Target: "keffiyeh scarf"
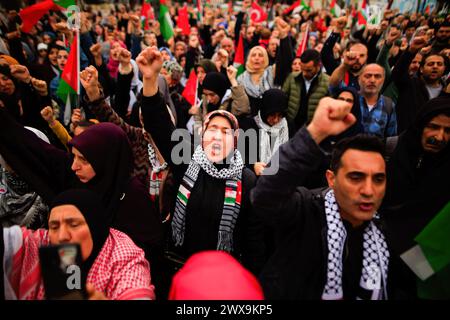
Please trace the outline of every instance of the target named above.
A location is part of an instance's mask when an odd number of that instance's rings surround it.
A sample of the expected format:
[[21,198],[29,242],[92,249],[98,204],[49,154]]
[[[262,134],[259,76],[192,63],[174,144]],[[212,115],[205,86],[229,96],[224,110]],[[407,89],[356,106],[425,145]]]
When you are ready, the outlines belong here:
[[[259,111],[257,116],[253,117],[257,125],[261,130],[259,130],[259,135],[260,141],[259,145],[260,149],[260,161],[261,161],[267,164],[270,160],[273,154],[277,151],[280,146],[289,140],[288,127],[287,122],[285,117],[277,124],[273,126],[270,126],[263,121],[261,117],[261,112]],[[274,139],[273,144],[273,148],[271,148],[271,139]]]
[[244,86],[247,94],[252,97],[257,98],[261,98],[264,92],[274,87],[274,82],[273,71],[272,66],[268,66],[264,71],[260,79],[258,84],[254,84],[251,78],[251,74],[249,72],[245,72],[239,76],[238,83]]
[[[370,300],[376,300],[387,299],[386,283],[389,259],[389,253],[384,235],[371,220],[364,232],[363,239],[363,261],[362,272],[360,282],[361,292],[369,293],[364,296],[370,296]],[[325,196],[325,209],[327,224],[328,259],[327,274],[327,281],[322,296],[322,300],[336,300],[343,299],[342,279],[343,269],[343,265],[342,258],[347,235],[345,227],[341,218],[333,190],[329,190]],[[374,218],[379,218],[376,214]],[[363,299],[363,297],[358,297],[358,299]]]
[[201,168],[209,175],[217,179],[226,180],[225,189],[225,194],[223,210],[219,228],[217,250],[221,250],[231,252],[233,248],[233,231],[240,211],[242,187],[242,172],[244,165],[240,153],[236,150],[229,167],[219,170],[207,158],[205,153],[200,145],[196,148],[195,152],[183,178],[178,191],[174,215],[172,222],[172,236],[176,246],[182,246],[184,241],[186,212],[186,208],[193,188]]
[[149,174],[150,179],[149,184],[149,195],[154,202],[159,195],[160,191],[160,186],[163,179],[163,172],[168,166],[167,162],[160,164],[156,156],[156,152],[150,143],[148,145],[148,152],[149,160],[151,164],[151,168]]
[[8,172],[4,168],[1,169],[0,184],[0,222],[5,228],[14,225],[19,225],[35,229],[44,226],[48,212],[48,207],[37,193],[30,190],[28,184],[17,176]]

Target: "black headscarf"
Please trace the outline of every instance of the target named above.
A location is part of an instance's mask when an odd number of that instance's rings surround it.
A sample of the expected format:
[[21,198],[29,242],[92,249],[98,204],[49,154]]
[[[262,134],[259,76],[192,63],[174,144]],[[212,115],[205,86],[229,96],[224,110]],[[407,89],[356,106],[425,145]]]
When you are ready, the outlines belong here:
[[228,88],[229,88],[226,76],[221,73],[217,72],[210,72],[206,74],[202,86],[202,90],[206,89],[211,91],[215,93],[219,96],[219,100],[217,104],[213,104],[209,103],[208,106],[208,113],[219,109],[222,100]]
[[93,248],[91,253],[87,259],[83,261],[81,266],[83,274],[86,277],[95,260],[100,252],[108,237],[109,233],[109,227],[107,223],[108,214],[98,195],[92,191],[85,189],[69,189],[56,196],[56,197],[51,205],[51,210],[56,207],[64,205],[73,205],[79,210],[84,217],[89,228],[93,243]]
[[[213,62],[209,59],[201,59],[196,65],[195,63],[194,70],[197,75],[197,69],[199,66],[203,68],[206,74],[210,73],[211,72],[217,72],[217,68]],[[200,97],[201,94],[203,89],[202,84],[198,83],[198,87],[197,91]]]
[[334,98],[336,98],[343,92],[348,92],[352,94],[354,102],[352,107],[351,112],[356,118],[356,122],[352,126],[342,133],[336,137],[337,141],[341,139],[346,137],[350,137],[363,132],[364,130],[362,124],[361,118],[362,118],[361,114],[360,103],[360,97],[356,89],[352,87],[342,87],[337,90]]
[[131,177],[133,162],[132,150],[128,139],[124,131],[113,123],[101,123],[90,127],[85,131],[71,140],[68,145],[76,148],[87,160],[93,168],[96,174],[89,182],[83,185],[96,192],[101,196],[103,203],[111,215],[109,222],[111,223],[114,219],[114,213],[117,211],[119,202],[125,191]]
[[267,125],[267,119],[269,115],[279,112],[285,117],[288,105],[288,98],[286,94],[282,90],[278,89],[269,89],[263,93],[261,109],[260,110],[261,118]]
[[206,74],[206,75],[203,82],[203,89],[207,89],[214,92],[215,93],[220,97],[220,101],[223,98],[228,88],[227,83],[227,78],[222,73],[218,72],[210,72]]

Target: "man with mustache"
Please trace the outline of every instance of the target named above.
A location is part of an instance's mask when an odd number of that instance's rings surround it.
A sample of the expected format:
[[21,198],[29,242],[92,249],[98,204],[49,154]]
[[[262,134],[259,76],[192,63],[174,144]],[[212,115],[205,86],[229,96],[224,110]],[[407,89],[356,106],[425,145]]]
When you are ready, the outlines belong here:
[[383,233],[376,213],[382,201],[385,191],[386,177],[383,146],[380,140],[373,136],[361,135],[341,140],[334,148],[330,168],[325,174],[330,188],[311,190],[302,187],[308,178],[317,168],[325,155],[319,146],[326,137],[339,134],[355,123],[356,119],[351,112],[351,103],[326,97],[321,100],[309,125],[299,130],[293,138],[279,148],[272,158],[279,157],[279,170],[275,175],[261,175],[251,195],[253,208],[267,224],[274,228],[275,236],[275,250],[262,271],[260,278],[266,299],[324,300],[387,299],[389,254]]
[[389,246],[392,251],[393,264],[398,266],[399,273],[393,278],[397,279],[395,286],[398,298],[417,298],[416,277],[408,267],[399,259],[400,255],[415,245],[414,239],[422,230],[446,204],[450,199],[448,183],[450,179],[450,95],[445,92],[439,97],[428,101],[420,110],[414,124],[406,131],[399,136],[398,144],[387,165],[387,182],[386,195],[382,207],[381,212],[386,223],[386,233]]
[[397,126],[396,115],[393,102],[390,98],[380,94],[385,78],[385,71],[382,66],[375,64],[369,64],[362,68],[358,81],[360,88],[360,93],[361,119],[364,130],[364,132],[370,135],[374,135],[380,138],[384,138],[397,135]]

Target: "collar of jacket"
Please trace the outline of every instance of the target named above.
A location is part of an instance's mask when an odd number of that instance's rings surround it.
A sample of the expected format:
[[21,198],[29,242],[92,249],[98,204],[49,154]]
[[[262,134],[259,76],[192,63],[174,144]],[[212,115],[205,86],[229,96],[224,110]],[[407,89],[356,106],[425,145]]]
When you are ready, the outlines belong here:
[[[295,80],[301,81],[304,80],[302,72],[300,72],[295,76]],[[321,68],[313,78],[312,81],[316,80],[314,79],[319,79],[319,78],[322,74]]]

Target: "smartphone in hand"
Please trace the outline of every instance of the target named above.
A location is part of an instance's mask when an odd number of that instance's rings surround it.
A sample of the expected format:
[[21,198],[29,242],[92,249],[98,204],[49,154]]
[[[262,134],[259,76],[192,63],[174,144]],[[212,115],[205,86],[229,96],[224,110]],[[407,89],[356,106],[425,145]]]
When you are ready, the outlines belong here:
[[45,291],[47,300],[82,300],[87,298],[85,278],[82,274],[81,267],[82,258],[81,257],[81,247],[77,244],[62,244],[42,247],[39,250],[41,269],[43,278]]

